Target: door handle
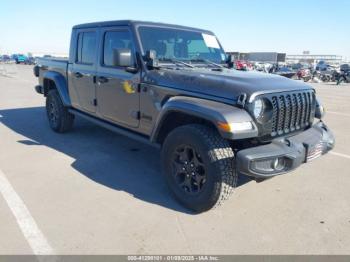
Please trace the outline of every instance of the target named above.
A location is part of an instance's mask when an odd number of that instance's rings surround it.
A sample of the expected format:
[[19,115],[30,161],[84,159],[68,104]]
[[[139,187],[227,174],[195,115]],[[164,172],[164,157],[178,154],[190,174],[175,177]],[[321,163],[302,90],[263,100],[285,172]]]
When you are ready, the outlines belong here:
[[84,75],[79,72],[75,72],[74,75],[76,78],[79,78],[84,77],[82,76]]
[[97,76],[97,81],[99,84],[106,83],[110,80],[106,77],[100,76],[98,78]]

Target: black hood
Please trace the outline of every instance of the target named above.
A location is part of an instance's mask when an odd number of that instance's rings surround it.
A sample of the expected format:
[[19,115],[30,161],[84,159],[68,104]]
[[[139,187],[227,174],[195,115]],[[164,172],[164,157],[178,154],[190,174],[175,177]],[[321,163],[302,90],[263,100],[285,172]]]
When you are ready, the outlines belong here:
[[200,68],[189,69],[174,70],[168,69],[153,70],[148,72],[145,81],[152,84],[189,91],[222,98],[236,100],[239,95],[245,93],[249,99],[253,94],[266,93],[311,89],[311,87],[303,82],[289,79],[281,76],[257,72],[247,71],[241,71],[229,69],[224,69],[220,71],[214,71],[210,69]]

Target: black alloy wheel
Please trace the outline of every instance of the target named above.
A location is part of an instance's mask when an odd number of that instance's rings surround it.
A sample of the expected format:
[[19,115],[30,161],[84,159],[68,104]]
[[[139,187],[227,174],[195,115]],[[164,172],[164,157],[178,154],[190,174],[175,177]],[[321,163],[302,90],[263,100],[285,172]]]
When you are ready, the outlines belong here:
[[206,181],[206,172],[204,164],[202,159],[200,155],[192,146],[188,145],[181,145],[176,148],[172,164],[173,168],[173,174],[178,186],[186,193],[193,195],[200,193],[204,186]]

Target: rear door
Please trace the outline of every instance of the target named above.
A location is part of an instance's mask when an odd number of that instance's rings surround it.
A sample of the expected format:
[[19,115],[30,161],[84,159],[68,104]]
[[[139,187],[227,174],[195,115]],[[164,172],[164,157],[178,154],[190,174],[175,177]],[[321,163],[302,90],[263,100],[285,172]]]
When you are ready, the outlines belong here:
[[135,54],[135,46],[131,31],[126,27],[110,27],[101,29],[100,57],[97,69],[97,85],[96,92],[98,107],[98,114],[105,119],[124,126],[135,128],[139,126],[139,98],[138,85],[140,81],[140,71],[137,73],[131,73],[126,71],[126,67],[119,67],[113,66],[113,49],[122,48],[131,49],[133,57],[133,63],[136,63]]
[[98,52],[98,29],[83,29],[77,31],[76,44],[76,52],[74,61],[71,67],[70,76],[71,81],[73,88],[76,97],[74,106],[79,108],[90,113],[96,113],[96,86],[95,82],[97,54]]

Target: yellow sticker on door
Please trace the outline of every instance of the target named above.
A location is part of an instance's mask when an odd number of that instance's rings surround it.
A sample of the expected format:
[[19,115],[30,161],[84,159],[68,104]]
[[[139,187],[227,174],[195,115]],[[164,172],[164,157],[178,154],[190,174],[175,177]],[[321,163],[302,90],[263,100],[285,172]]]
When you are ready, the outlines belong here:
[[130,94],[135,93],[135,90],[133,86],[131,81],[127,81],[127,80],[123,82],[123,88],[126,93]]

